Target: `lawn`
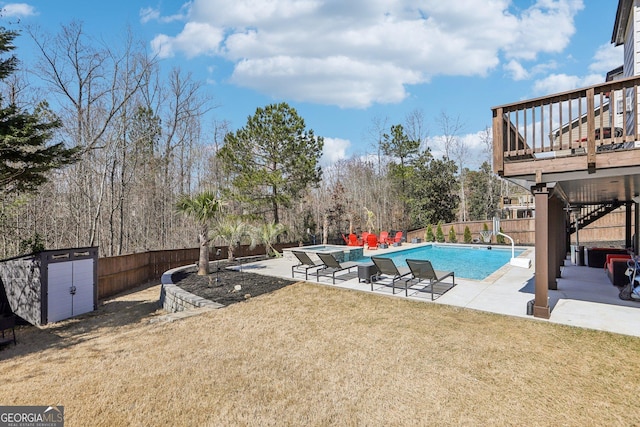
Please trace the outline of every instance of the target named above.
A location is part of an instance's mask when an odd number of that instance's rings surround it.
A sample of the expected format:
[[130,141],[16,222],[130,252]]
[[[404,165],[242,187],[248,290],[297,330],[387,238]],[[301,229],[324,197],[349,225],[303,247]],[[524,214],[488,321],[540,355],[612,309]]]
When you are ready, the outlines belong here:
[[146,287],[106,302],[96,313],[39,330],[31,327],[18,331],[19,345],[0,351],[1,390],[0,401],[3,405],[65,405],[66,426],[237,425],[577,425],[640,425],[640,339],[631,337],[421,302],[410,301],[312,284],[299,283],[228,307],[171,322],[159,321],[164,314],[156,310],[159,286]]

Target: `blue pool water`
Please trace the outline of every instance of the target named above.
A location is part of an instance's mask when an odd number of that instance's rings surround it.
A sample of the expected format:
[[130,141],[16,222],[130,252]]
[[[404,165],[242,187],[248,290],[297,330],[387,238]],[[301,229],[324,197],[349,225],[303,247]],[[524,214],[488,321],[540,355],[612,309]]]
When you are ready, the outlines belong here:
[[[425,259],[430,260],[435,270],[454,271],[457,277],[479,280],[484,279],[510,261],[511,255],[511,248],[495,248],[489,249],[485,246],[474,247],[470,246],[449,246],[428,245],[420,247],[389,253],[380,252],[379,256],[392,259],[399,266],[406,266],[406,259]],[[516,248],[515,253],[516,257],[525,250]],[[363,262],[370,261],[369,256],[358,260]]]

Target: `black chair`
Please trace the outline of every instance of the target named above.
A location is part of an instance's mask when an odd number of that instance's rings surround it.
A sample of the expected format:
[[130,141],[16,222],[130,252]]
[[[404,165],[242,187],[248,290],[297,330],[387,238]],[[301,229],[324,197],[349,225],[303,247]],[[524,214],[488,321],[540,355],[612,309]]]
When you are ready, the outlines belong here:
[[316,271],[317,281],[319,282],[320,275],[327,275],[331,274],[333,282],[335,285],[336,273],[344,271],[350,272],[351,268],[357,267],[361,263],[351,262],[346,262],[340,263],[332,254],[326,253],[317,253],[317,254],[325,266]]
[[324,262],[317,263],[312,260],[306,252],[296,251],[291,251],[295,255],[299,262],[300,263],[292,266],[292,278],[295,277],[296,272],[302,273],[303,271],[305,275],[305,280],[308,280],[308,270],[316,268],[320,268],[324,266]]
[[452,277],[452,284],[438,287],[444,290],[439,294],[441,295],[455,286],[455,276],[453,271],[449,272],[444,271],[434,270],[430,261],[426,260],[415,260],[407,259],[406,261],[413,277],[405,281],[405,295],[408,296],[409,283],[417,279],[419,284],[423,280],[428,281],[429,285],[425,289],[429,288],[431,293],[431,299],[434,300],[435,286],[448,277]]
[[[390,276],[392,277],[392,291],[395,295],[395,283],[400,279],[410,274],[412,272],[406,267],[397,267],[393,260],[389,258],[372,256],[371,259],[377,267],[379,273],[371,277],[379,277],[380,274]],[[371,280],[371,289],[373,292],[373,280]]]

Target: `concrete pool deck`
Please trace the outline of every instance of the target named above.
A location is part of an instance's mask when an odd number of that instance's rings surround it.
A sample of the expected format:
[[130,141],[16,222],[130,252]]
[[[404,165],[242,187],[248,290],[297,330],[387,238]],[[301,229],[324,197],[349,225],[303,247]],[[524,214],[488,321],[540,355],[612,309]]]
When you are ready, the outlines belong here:
[[[432,303],[456,306],[494,313],[531,319],[531,320],[555,323],[640,337],[640,302],[625,301],[618,298],[619,289],[612,285],[603,269],[572,265],[568,259],[562,269],[562,277],[558,279],[558,290],[549,290],[550,319],[539,319],[527,314],[527,303],[534,298],[535,253],[533,248],[528,248],[521,256],[531,260],[531,268],[525,268],[506,265],[484,280],[480,281],[456,277],[456,286],[432,302],[430,293],[425,293],[415,290],[406,298],[403,291],[392,295],[389,279],[384,279],[374,284],[374,293],[391,297],[404,298]],[[290,259],[280,258],[244,264],[241,269],[249,272],[291,279],[291,268],[294,263]],[[371,284],[358,282],[357,272],[337,275],[336,284],[332,285],[330,277],[320,277],[320,284],[366,292],[371,292]],[[405,243],[402,247],[371,251],[365,250],[364,256],[386,253],[388,251],[406,249],[419,246]],[[309,282],[316,283],[315,275],[309,274]]]

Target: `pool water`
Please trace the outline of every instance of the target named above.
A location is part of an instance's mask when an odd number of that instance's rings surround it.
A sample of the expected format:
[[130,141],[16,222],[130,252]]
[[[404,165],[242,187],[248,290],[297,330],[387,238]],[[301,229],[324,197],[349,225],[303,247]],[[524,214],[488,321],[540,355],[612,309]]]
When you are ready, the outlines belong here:
[[[511,258],[511,248],[501,248],[482,246],[477,247],[469,246],[449,246],[427,245],[421,247],[389,253],[381,252],[378,256],[392,259],[397,266],[406,266],[406,259],[425,259],[431,261],[435,270],[454,271],[457,277],[479,280],[484,279],[509,262]],[[516,257],[525,250],[516,248],[515,253]],[[366,257],[357,260],[363,262],[370,261],[370,257]]]

